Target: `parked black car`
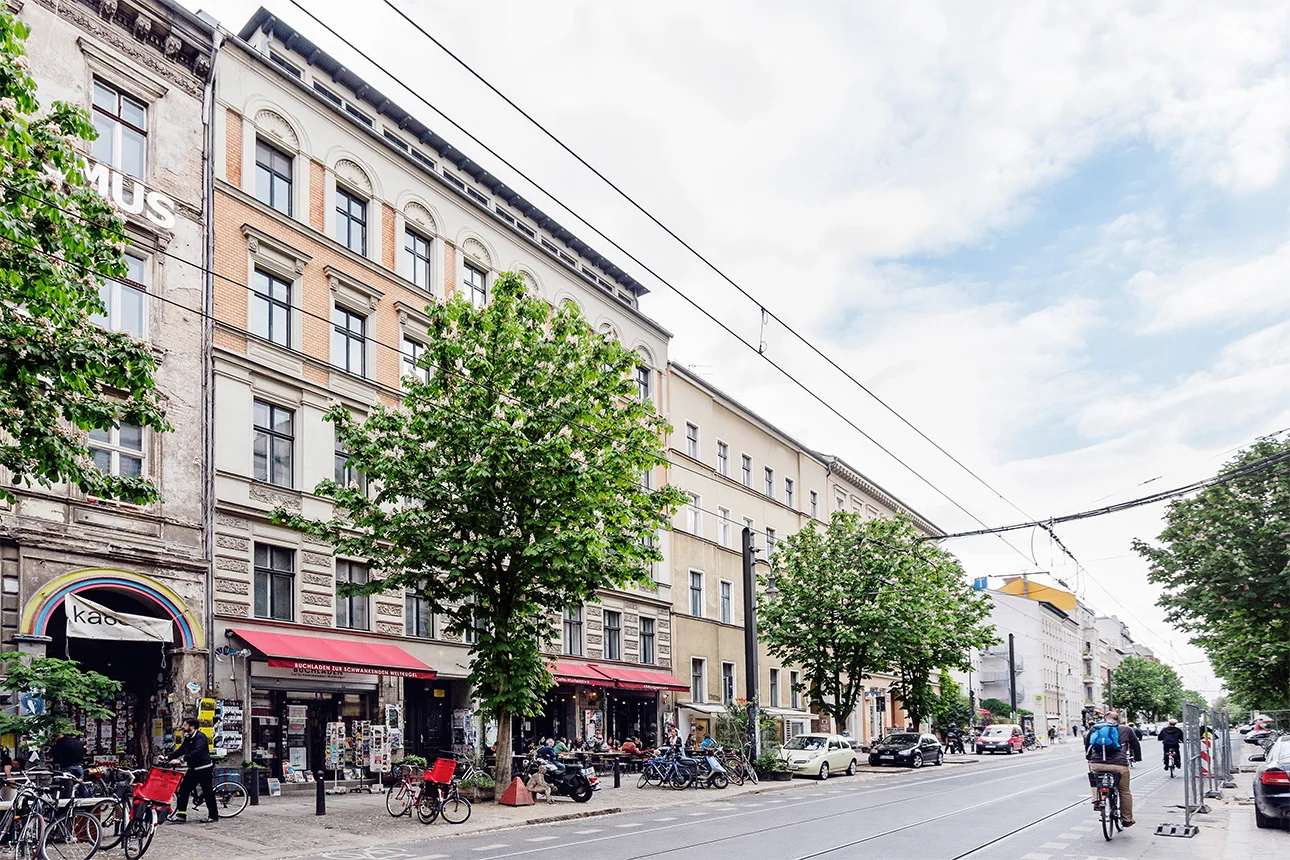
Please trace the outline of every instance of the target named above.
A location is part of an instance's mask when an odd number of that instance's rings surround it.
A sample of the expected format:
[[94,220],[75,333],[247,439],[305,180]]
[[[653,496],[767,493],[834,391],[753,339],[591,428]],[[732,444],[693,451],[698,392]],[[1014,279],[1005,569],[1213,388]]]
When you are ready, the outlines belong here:
[[891,765],[904,765],[919,769],[926,763],[937,765],[943,764],[944,750],[938,739],[931,735],[908,732],[899,732],[887,736],[873,746],[869,756],[870,766]]
[[1264,753],[1256,753],[1249,756],[1249,761],[1259,763],[1253,782],[1253,791],[1256,825],[1261,828],[1272,828],[1281,826],[1283,821],[1290,820],[1290,736],[1282,736]]

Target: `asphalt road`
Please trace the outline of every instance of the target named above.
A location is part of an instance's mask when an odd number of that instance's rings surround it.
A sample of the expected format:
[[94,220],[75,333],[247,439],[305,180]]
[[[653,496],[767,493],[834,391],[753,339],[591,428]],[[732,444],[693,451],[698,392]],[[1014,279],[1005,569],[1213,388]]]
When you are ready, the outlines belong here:
[[[1181,814],[1169,808],[1181,801],[1182,779],[1171,780],[1159,767],[1160,747],[1150,738],[1144,744],[1145,761],[1135,768],[1132,778],[1139,824],[1106,844],[1091,805],[1081,747],[1076,742],[1018,756],[986,756],[977,764],[926,767],[919,772],[861,782],[838,776],[812,791],[756,795],[686,807],[617,815],[461,837],[435,838],[416,843],[376,844],[364,855],[375,860],[445,860],[452,858],[552,860],[574,857],[619,860],[658,857],[727,860],[834,858],[908,858],[912,860],[1069,860],[1087,857],[1190,859],[1221,857],[1221,849],[1198,839],[1170,839],[1153,836],[1156,824],[1181,820]],[[341,852],[316,855],[317,860],[352,860],[363,855]]]

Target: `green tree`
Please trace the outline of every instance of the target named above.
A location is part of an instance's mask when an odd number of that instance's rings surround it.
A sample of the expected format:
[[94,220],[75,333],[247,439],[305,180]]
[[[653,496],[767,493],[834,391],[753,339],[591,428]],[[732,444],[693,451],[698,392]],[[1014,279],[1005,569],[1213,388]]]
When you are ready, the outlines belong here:
[[971,707],[967,696],[963,693],[962,688],[946,670],[941,670],[938,681],[939,695],[932,712],[938,726],[943,729],[952,724],[963,726],[969,725],[971,721]]
[[[30,29],[9,12],[0,10],[0,463],[15,485],[72,483],[88,494],[143,504],[157,499],[156,488],[144,478],[107,475],[95,466],[87,444],[87,431],[128,422],[161,431],[169,430],[152,378],[157,366],[149,348],[127,334],[105,331],[91,320],[106,309],[100,295],[103,277],[122,278],[126,273],[122,222],[84,180],[78,147],[97,136],[84,109],[57,101],[42,115],[23,45]],[[0,485],[0,501],[14,501],[10,486]]]
[[1139,657],[1126,657],[1115,671],[1112,680],[1113,705],[1128,715],[1128,719],[1145,720],[1155,720],[1180,713],[1184,697],[1184,691],[1181,680],[1173,668],[1155,661]]
[[32,693],[40,696],[45,702],[44,712],[37,715],[10,714],[7,709],[0,713],[0,734],[12,733],[21,738],[25,747],[38,749],[50,743],[56,734],[72,732],[76,726],[69,717],[73,707],[92,719],[111,719],[115,715],[103,703],[112,699],[121,687],[120,683],[94,672],[82,670],[75,661],[56,658],[32,658],[18,652],[0,652],[0,672],[4,677],[0,687],[8,691],[15,703],[22,694]]
[[1191,635],[1191,641],[1205,650],[1217,675],[1222,678],[1234,699],[1265,709],[1290,709],[1290,542],[1290,470],[1281,464],[1290,457],[1290,438],[1266,437],[1240,453],[1222,469],[1232,479],[1170,504],[1165,516],[1165,526],[1155,545],[1137,539],[1132,546],[1149,564],[1149,580],[1163,588],[1158,603],[1165,608],[1168,621]]
[[993,717],[1011,717],[1011,707],[1009,702],[995,698],[988,698],[980,701],[980,707],[990,712]]
[[[654,538],[684,497],[674,486],[651,489],[641,476],[666,462],[661,440],[670,429],[649,403],[637,398],[630,378],[641,356],[592,331],[572,303],[556,309],[526,289],[521,276],[503,272],[494,282],[488,305],[478,310],[462,297],[429,307],[429,341],[420,365],[429,371],[425,383],[408,378],[406,398],[398,407],[377,407],[361,422],[340,406],[327,415],[350,462],[376,491],[324,481],[315,492],[336,502],[333,519],[319,522],[277,510],[274,519],[329,541],[338,553],[370,560],[371,582],[351,590],[369,593],[412,590],[424,596],[454,635],[472,631],[470,681],[484,713],[497,721],[499,750],[511,748],[512,717],[537,714],[553,681],[543,647],[558,635],[557,614],[597,599],[598,589],[653,583],[652,566],[663,560]],[[498,755],[497,782],[510,782],[511,757]]]
[[1207,702],[1203,695],[1197,691],[1189,689],[1184,689],[1181,697],[1183,704],[1193,704],[1201,708],[1208,708]]

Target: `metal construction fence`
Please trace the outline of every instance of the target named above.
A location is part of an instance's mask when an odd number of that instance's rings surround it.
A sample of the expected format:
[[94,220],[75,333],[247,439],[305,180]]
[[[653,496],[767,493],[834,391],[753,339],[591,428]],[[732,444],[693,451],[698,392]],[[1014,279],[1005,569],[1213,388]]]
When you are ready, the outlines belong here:
[[1184,803],[1185,823],[1181,831],[1175,827],[1163,825],[1156,831],[1158,835],[1194,836],[1196,831],[1193,816],[1211,812],[1205,800],[1221,798],[1222,787],[1234,787],[1232,779],[1237,769],[1234,753],[1231,728],[1227,713],[1188,703],[1184,705],[1183,714],[1184,740],[1182,750],[1184,786]]

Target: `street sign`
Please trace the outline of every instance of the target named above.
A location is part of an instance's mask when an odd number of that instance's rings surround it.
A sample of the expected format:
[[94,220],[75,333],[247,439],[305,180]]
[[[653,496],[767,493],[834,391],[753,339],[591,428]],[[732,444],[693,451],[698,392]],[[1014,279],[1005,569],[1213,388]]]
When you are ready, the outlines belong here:
[[978,577],[973,579],[973,590],[986,590],[988,587],[988,577]]

